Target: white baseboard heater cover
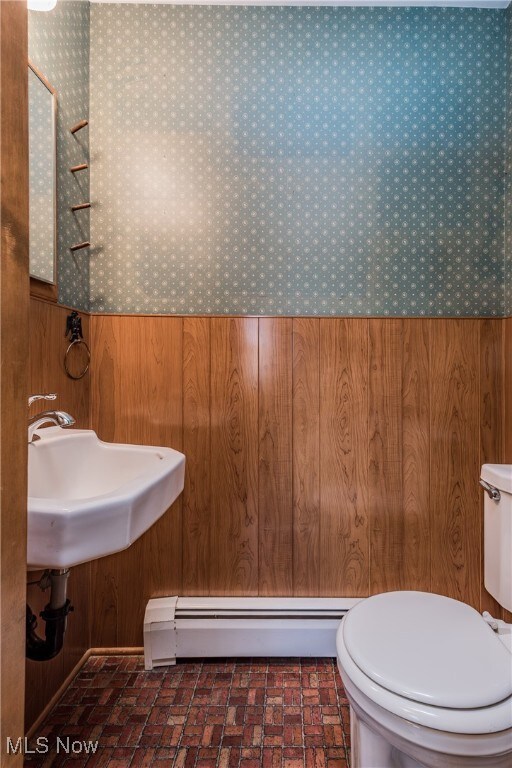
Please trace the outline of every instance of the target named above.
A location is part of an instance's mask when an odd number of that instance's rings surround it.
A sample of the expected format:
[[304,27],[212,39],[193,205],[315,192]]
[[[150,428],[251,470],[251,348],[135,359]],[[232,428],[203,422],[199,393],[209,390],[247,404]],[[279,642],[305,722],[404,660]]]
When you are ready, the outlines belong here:
[[148,600],[144,621],[144,641],[145,667],[148,671],[154,667],[175,664],[178,658],[249,657],[336,657],[335,635],[341,619],[361,598],[265,598],[183,597],[174,596]]

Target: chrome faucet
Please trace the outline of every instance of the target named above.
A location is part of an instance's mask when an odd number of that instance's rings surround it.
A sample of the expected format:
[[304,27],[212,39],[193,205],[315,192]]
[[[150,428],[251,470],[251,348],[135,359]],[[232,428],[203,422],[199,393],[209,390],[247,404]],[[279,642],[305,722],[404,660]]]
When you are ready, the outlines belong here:
[[[40,438],[35,433],[38,428],[47,423],[51,423],[64,428],[73,426],[76,420],[69,414],[63,411],[45,411],[28,418],[28,441],[29,443]],[[56,394],[49,394],[47,395],[34,395],[29,398],[28,404],[29,406],[34,402],[38,400],[56,400]]]
[[41,400],[50,401],[57,400],[57,394],[53,393],[47,394],[37,394],[29,396],[28,401],[28,405],[29,409],[34,402]]
[[67,413],[62,411],[46,411],[29,418],[28,437],[28,441],[31,442],[39,438],[35,433],[38,428],[47,423],[52,423],[63,428],[73,426],[75,423],[75,419]]

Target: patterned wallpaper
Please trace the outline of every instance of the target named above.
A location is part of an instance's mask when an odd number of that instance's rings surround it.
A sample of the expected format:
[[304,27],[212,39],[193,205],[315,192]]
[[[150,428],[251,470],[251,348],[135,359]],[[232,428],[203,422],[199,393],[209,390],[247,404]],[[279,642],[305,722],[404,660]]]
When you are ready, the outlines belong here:
[[93,214],[90,285],[91,309],[108,312],[361,315],[498,315],[503,312],[504,248],[503,234],[506,29],[504,11],[447,9],[214,7],[96,4],[91,7],[91,122]]
[[54,111],[54,102],[52,94],[31,69],[28,74],[29,121],[29,187],[30,213],[29,220],[30,228],[29,235],[30,273],[50,283],[54,281],[54,255],[55,247],[54,236],[55,232],[54,219],[55,148],[53,119]]
[[[489,315],[512,312],[512,181],[507,176],[505,259],[503,231],[505,112],[505,56],[512,83],[512,55],[505,41],[512,38],[512,11],[490,11],[424,9],[252,8],[95,5],[69,0],[50,13],[29,13],[30,57],[56,87],[59,95],[58,237],[60,302],[99,311],[262,314]],[[69,166],[88,159],[88,128],[72,137],[68,127],[89,114],[89,11],[91,19],[92,196],[96,202],[91,214],[93,250],[71,254],[68,245],[89,238],[89,211],[71,214],[69,205],[89,198],[88,173],[71,176]],[[508,99],[507,164],[512,165],[512,98]]]
[[507,10],[507,93],[506,142],[506,175],[505,198],[505,274],[504,278],[505,292],[505,301],[504,314],[512,317],[512,4]]
[[88,118],[89,104],[89,3],[74,0],[58,3],[52,12],[29,12],[29,57],[34,65],[43,73],[57,91],[58,97],[57,137],[58,245],[58,267],[59,301],[86,310],[89,305],[89,266],[90,256],[88,251],[70,252],[69,246],[89,239],[89,214],[87,210],[73,214],[70,210],[71,205],[89,200],[89,172],[72,175],[69,170],[71,166],[89,160],[88,127],[73,136],[68,129],[80,120]]

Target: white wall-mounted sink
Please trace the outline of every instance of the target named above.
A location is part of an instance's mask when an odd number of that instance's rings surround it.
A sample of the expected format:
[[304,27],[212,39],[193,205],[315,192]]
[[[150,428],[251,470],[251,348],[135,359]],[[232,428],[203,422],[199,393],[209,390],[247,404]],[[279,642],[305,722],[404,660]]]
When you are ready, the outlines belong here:
[[184,489],[185,456],[171,448],[106,443],[100,440],[94,431],[47,426],[36,431],[39,439],[28,444],[28,542],[27,565],[29,569],[48,568],[63,569],[123,550],[143,534],[168,508]]

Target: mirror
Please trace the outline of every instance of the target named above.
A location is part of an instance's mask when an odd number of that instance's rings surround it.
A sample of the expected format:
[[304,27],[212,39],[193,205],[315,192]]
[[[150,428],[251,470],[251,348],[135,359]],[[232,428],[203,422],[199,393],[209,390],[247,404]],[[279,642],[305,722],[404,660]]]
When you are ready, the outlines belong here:
[[57,95],[55,90],[47,80],[33,65],[29,63],[28,87],[29,103],[29,250],[30,276],[49,284],[56,285],[56,127]]

